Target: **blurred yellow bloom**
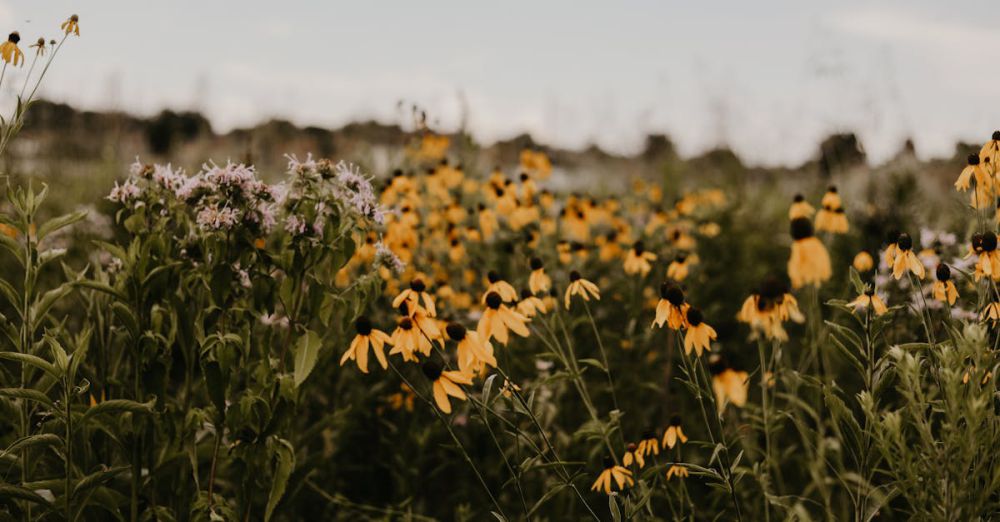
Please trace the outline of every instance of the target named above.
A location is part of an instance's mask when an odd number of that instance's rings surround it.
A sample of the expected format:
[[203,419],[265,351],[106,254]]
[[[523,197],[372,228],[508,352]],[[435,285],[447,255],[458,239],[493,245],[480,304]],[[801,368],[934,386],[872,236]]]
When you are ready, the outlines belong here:
[[77,14],[73,14],[64,22],[60,26],[66,35],[73,34],[79,36],[79,18]]
[[23,53],[17,45],[20,40],[20,34],[16,31],[9,34],[8,40],[0,44],[0,57],[5,63],[15,65],[13,66],[23,65],[24,59]]

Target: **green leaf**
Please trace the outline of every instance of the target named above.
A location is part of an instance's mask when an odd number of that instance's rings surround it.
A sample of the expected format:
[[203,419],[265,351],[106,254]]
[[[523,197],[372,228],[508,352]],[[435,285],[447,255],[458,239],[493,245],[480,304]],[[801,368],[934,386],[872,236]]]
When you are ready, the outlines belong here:
[[82,287],[101,292],[112,296],[119,300],[124,302],[127,300],[126,296],[106,283],[89,279],[84,279],[76,282],[76,285]]
[[151,400],[145,403],[140,403],[132,400],[115,399],[102,402],[88,409],[81,420],[85,421],[97,415],[108,413],[123,413],[128,412],[136,414],[152,414],[155,400]]
[[111,481],[117,475],[129,470],[131,466],[120,466],[115,468],[105,469],[89,474],[78,481],[73,488],[73,497],[88,490],[105,484]]
[[204,372],[210,399],[218,411],[219,417],[224,421],[226,412],[225,395],[225,383],[219,362],[214,361],[210,361],[204,364]]
[[493,384],[496,378],[497,374],[493,373],[485,381],[483,385],[482,398],[482,403],[489,405],[489,399]]
[[609,495],[608,498],[609,508],[613,522],[621,522],[622,516],[616,500],[617,495]]
[[57,379],[63,377],[57,367],[41,358],[33,355],[14,352],[0,352],[0,359],[4,359],[18,362],[32,366],[42,370],[50,374]]
[[79,221],[85,218],[87,214],[87,211],[79,211],[57,217],[50,220],[45,223],[38,229],[37,236],[39,242],[43,240],[47,235]]
[[273,480],[266,507],[265,516],[265,522],[269,521],[273,514],[274,510],[284,493],[290,476],[295,467],[295,457],[294,450],[289,442],[280,438],[276,453],[277,459]]
[[43,393],[37,390],[20,388],[2,388],[0,391],[0,397],[12,399],[29,400],[42,404],[51,409],[54,407],[54,403]]
[[46,434],[39,434],[26,437],[17,440],[11,444],[4,450],[0,452],[0,457],[7,455],[16,455],[24,448],[40,446],[49,446],[62,447],[62,439],[54,434],[48,433]]
[[305,334],[298,339],[295,350],[294,377],[296,387],[300,386],[314,369],[322,343],[319,335],[309,329]]
[[0,483],[0,498],[11,499],[18,499],[46,506],[50,505],[48,500],[31,490],[18,486],[12,484]]

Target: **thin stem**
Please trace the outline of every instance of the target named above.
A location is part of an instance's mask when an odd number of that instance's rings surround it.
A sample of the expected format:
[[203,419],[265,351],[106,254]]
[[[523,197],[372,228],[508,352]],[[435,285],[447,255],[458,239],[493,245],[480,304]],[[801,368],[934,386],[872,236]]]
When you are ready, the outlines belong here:
[[606,351],[600,334],[590,309],[588,302],[585,299],[583,302],[587,315],[595,336],[601,354],[605,372],[607,377],[614,407],[615,409],[620,411],[618,403],[613,380],[609,365]]

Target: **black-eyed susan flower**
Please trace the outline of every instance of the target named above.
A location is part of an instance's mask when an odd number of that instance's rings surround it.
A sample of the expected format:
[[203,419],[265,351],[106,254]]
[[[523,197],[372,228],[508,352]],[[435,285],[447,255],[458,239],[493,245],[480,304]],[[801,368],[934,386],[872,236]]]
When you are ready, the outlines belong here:
[[494,212],[483,204],[479,204],[478,209],[478,216],[479,228],[482,238],[487,241],[491,239],[499,226],[497,218]]
[[486,303],[486,296],[492,293],[497,293],[504,302],[512,302],[517,301],[517,293],[513,286],[503,280],[497,272],[493,271],[488,271],[487,278],[489,284],[482,298],[482,302]]
[[666,429],[662,438],[662,448],[668,449],[672,449],[679,443],[683,444],[687,442],[688,438],[683,431],[682,426],[682,421],[680,415],[675,415],[671,417],[669,426]]
[[14,65],[15,66],[22,65],[24,61],[24,57],[23,53],[17,44],[20,42],[20,36],[18,32],[14,31],[8,35],[8,40],[0,44],[0,57],[5,63]]
[[624,270],[626,274],[631,275],[639,274],[644,277],[648,274],[651,269],[651,262],[656,260],[657,256],[653,253],[646,250],[643,241],[636,241],[631,249],[627,252],[624,263]]
[[847,305],[853,307],[859,312],[870,307],[876,316],[880,316],[889,311],[883,299],[877,294],[873,288],[869,287],[865,289],[866,290]]
[[995,174],[997,168],[997,164],[1000,163],[1000,130],[993,132],[990,140],[985,143],[982,147],[979,154],[980,158],[984,165],[988,166],[991,171]]
[[642,438],[638,444],[637,451],[645,457],[652,455],[659,455],[660,450],[659,443],[657,436],[654,430],[648,430],[643,433]]
[[686,311],[686,331],[684,339],[684,347],[686,355],[690,355],[693,349],[699,358],[704,351],[711,351],[710,343],[717,338],[716,331],[710,326],[704,322],[702,312],[696,307],[689,306]]
[[759,332],[764,334],[766,338],[787,341],[788,337],[782,323],[789,320],[799,323],[804,322],[805,318],[799,309],[796,298],[790,293],[787,281],[774,275],[769,275],[761,283],[758,290],[745,300],[741,309],[737,316],[739,321],[749,324],[753,329],[755,335]]
[[415,325],[413,320],[409,317],[400,317],[397,322],[397,326],[391,335],[389,343],[393,345],[390,355],[400,353],[404,361],[414,362],[418,361],[417,353],[427,356],[431,353],[432,346],[430,342]]
[[936,300],[947,303],[950,305],[954,305],[959,295],[956,287],[954,283],[951,279],[951,271],[947,264],[939,264],[936,268],[936,280],[933,285],[932,290],[933,296]]
[[657,304],[655,317],[651,327],[656,326],[662,328],[665,322],[671,330],[678,330],[685,325],[686,317],[686,312],[689,306],[685,301],[684,293],[680,286],[667,282],[660,284],[660,298]]
[[973,192],[970,196],[970,205],[974,208],[981,208],[992,203],[995,181],[981,160],[979,154],[970,154],[967,159],[967,165],[962,171],[954,186],[958,190],[964,192],[969,189],[973,180],[975,181],[975,188]]
[[497,292],[489,292],[485,297],[486,308],[480,318],[477,329],[480,337],[487,342],[493,338],[505,346],[508,342],[510,331],[523,337],[528,337],[530,333],[526,325],[528,318],[506,306]]
[[688,477],[689,475],[688,469],[682,465],[672,464],[668,469],[666,476],[666,480],[668,481],[675,477],[682,479]]
[[710,363],[709,368],[712,378],[712,387],[715,395],[717,408],[720,414],[724,410],[725,406],[730,403],[741,408],[746,404],[748,393],[748,372],[732,369],[720,356]]
[[896,244],[896,250],[892,267],[893,277],[898,280],[902,278],[908,271],[916,275],[919,279],[923,279],[925,275],[925,270],[923,265],[912,249],[913,245],[912,240],[908,234],[902,232],[897,239]]
[[993,301],[987,304],[986,306],[980,314],[980,320],[985,321],[991,321],[995,325],[1000,319],[1000,302]]
[[688,276],[689,270],[688,256],[684,253],[680,253],[675,258],[668,266],[667,271],[667,277],[675,281],[680,282],[684,280]]
[[462,325],[452,321],[446,326],[445,330],[449,338],[458,343],[457,350],[457,357],[459,369],[467,373],[476,373],[482,370],[485,365],[495,367],[497,363],[490,343],[482,339],[477,332],[468,330]]
[[791,221],[790,230],[793,241],[790,258],[788,262],[788,273],[794,288],[800,288],[807,285],[820,285],[832,276],[832,270],[829,255],[824,245],[814,234],[812,223],[806,218],[797,218]]
[[856,254],[852,262],[852,266],[859,272],[866,272],[874,268],[874,260],[871,254],[867,251],[863,250]]
[[533,257],[530,261],[531,272],[529,276],[529,288],[533,294],[543,294],[551,289],[551,278],[545,273],[543,261],[537,257]]
[[426,286],[423,280],[419,278],[416,278],[411,281],[408,289],[403,290],[400,294],[396,296],[392,303],[394,308],[400,308],[404,303],[408,305],[408,310],[412,313],[419,309],[425,310],[427,315],[431,317],[436,317],[436,308],[433,295],[427,292]]
[[360,371],[368,374],[368,354],[369,347],[384,370],[388,367],[384,349],[385,344],[391,343],[390,337],[385,333],[372,327],[370,320],[365,316],[360,316],[355,321],[356,334],[349,347],[340,360],[341,367],[349,360],[355,360]]
[[581,277],[580,272],[573,270],[569,276],[570,283],[565,291],[564,302],[566,309],[570,309],[571,299],[572,296],[580,296],[584,301],[588,301],[592,298],[596,300],[600,300],[600,290],[595,284]]
[[844,209],[843,210],[841,199],[835,186],[830,186],[828,189],[821,202],[821,208],[816,216],[815,223],[815,229],[818,231],[824,231],[834,233],[846,233],[849,229],[849,224]]
[[644,467],[645,463],[644,457],[641,451],[640,452],[636,443],[629,443],[626,447],[626,451],[622,459],[622,464],[627,467],[635,464],[641,469]]
[[620,491],[635,484],[632,476],[632,472],[625,467],[615,464],[611,457],[605,457],[604,462],[604,469],[593,484],[591,488],[592,491],[602,491],[609,496],[613,489]]
[[978,233],[972,237],[971,249],[978,257],[975,267],[975,278],[977,281],[984,276],[994,279],[1000,279],[1000,251],[997,250],[998,242],[997,237],[995,233],[989,231],[980,234]]
[[79,18],[77,14],[73,14],[65,21],[60,26],[66,35],[73,34],[79,37]]
[[788,213],[790,220],[801,218],[811,218],[815,213],[815,208],[807,202],[802,194],[796,194],[794,197]]
[[466,400],[467,396],[459,385],[472,385],[471,376],[461,371],[446,371],[438,361],[428,360],[422,366],[423,373],[432,383],[432,390],[435,403],[445,413],[451,413],[452,409],[448,396],[461,400]]
[[532,318],[539,314],[543,314],[547,313],[547,309],[543,300],[537,297],[528,289],[524,289],[521,294],[521,298],[516,307],[516,311],[528,318]]

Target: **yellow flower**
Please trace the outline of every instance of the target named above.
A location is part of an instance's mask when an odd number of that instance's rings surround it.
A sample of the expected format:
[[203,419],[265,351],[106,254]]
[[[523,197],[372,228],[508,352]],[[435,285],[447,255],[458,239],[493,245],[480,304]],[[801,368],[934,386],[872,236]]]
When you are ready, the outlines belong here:
[[645,457],[651,455],[659,455],[660,449],[656,434],[653,430],[648,430],[643,435],[643,437],[638,444],[638,452]]
[[9,34],[7,41],[0,44],[0,57],[5,63],[14,65],[15,66],[22,65],[24,61],[24,56],[22,51],[17,45],[20,40],[19,33],[16,31]]
[[529,290],[526,289],[522,291],[521,299],[516,306],[516,311],[527,318],[531,318],[538,314],[544,314],[548,312],[545,304],[541,299],[537,297]]
[[675,281],[680,282],[686,278],[689,272],[689,265],[687,262],[688,257],[685,253],[680,253],[675,258],[668,266],[667,273],[667,277]]
[[678,330],[685,325],[686,318],[685,315],[689,306],[685,301],[684,292],[679,286],[665,282],[660,285],[660,298],[657,304],[655,317],[651,327],[656,326],[662,328],[665,322],[671,330]]
[[[394,308],[398,308],[405,303],[408,305],[408,310],[413,313],[420,309],[425,310],[427,315],[431,317],[436,317],[436,309],[434,300],[432,295],[426,292],[427,288],[422,279],[416,278],[411,281],[408,289],[404,290],[394,299],[392,304]],[[423,306],[420,305],[422,300]]]
[[537,257],[533,257],[530,261],[531,273],[529,277],[529,288],[533,294],[545,293],[551,288],[551,278],[545,273],[543,264],[541,259]]
[[517,300],[517,293],[513,286],[501,279],[498,273],[494,271],[489,271],[487,277],[489,284],[482,298],[482,302],[486,303],[486,296],[492,293],[497,293],[501,298],[503,302],[513,302]]
[[1000,251],[997,250],[998,241],[995,233],[988,231],[981,234],[975,234],[972,239],[972,251],[978,255],[977,262],[975,266],[975,277],[977,281],[983,276],[988,276],[995,280],[1000,280]]
[[723,411],[726,405],[730,403],[737,407],[742,407],[746,404],[748,392],[748,374],[744,371],[738,371],[728,367],[723,360],[720,358],[709,364],[709,368],[712,375],[712,385],[719,414]]
[[868,288],[868,289],[847,305],[851,307],[854,307],[857,312],[865,309],[871,307],[875,315],[879,316],[888,312],[888,308],[880,296],[875,293],[874,289]]
[[432,383],[433,396],[436,404],[444,413],[451,413],[452,409],[448,397],[450,396],[460,400],[466,400],[467,396],[459,385],[472,385],[471,376],[463,372],[457,371],[444,371],[440,363],[428,360],[423,364],[422,369],[425,375]]
[[946,302],[950,305],[954,305],[959,295],[956,287],[954,283],[951,279],[951,272],[949,267],[945,264],[939,264],[936,269],[936,280],[933,285],[933,298],[942,302]]
[[671,478],[676,477],[680,479],[688,477],[689,473],[686,467],[679,465],[673,464],[675,465],[671,465],[666,474],[666,480],[671,480]]
[[861,251],[853,258],[852,266],[859,272],[866,272],[870,270],[874,267],[874,260],[870,253],[866,251]]
[[513,331],[514,333],[523,337],[528,337],[530,333],[526,325],[528,318],[506,306],[497,292],[490,292],[485,297],[486,308],[479,321],[477,329],[480,337],[487,341],[494,338],[503,345],[507,344],[509,337],[509,331]]
[[646,251],[642,241],[637,241],[626,255],[624,263],[624,270],[626,274],[631,275],[638,274],[645,277],[651,269],[651,261],[655,261],[657,257],[654,253]]
[[980,315],[980,319],[984,321],[989,320],[996,324],[1000,319],[1000,302],[992,302],[988,303]]
[[801,194],[796,194],[794,197],[793,202],[789,209],[789,219],[794,219],[802,217],[807,218],[811,218],[815,213],[814,207],[807,202]]
[[970,154],[967,159],[967,166],[963,169],[954,185],[957,190],[964,192],[970,188],[973,178],[976,184],[974,192],[970,196],[970,205],[975,208],[981,208],[986,205],[993,203],[992,198],[995,182],[993,178],[987,170],[979,155],[975,154]]
[[605,457],[604,462],[604,469],[593,484],[591,488],[592,491],[602,491],[609,496],[612,492],[612,490],[616,485],[619,491],[623,490],[627,487],[631,487],[634,483],[631,471],[620,465],[616,465],[610,457]]
[[370,347],[383,369],[387,369],[388,365],[384,350],[385,343],[391,344],[391,339],[386,333],[373,328],[369,318],[360,315],[355,322],[355,327],[357,334],[350,344],[349,348],[343,355],[340,361],[341,367],[349,360],[355,360],[359,369],[364,373],[368,373],[368,352]]
[[710,326],[703,322],[703,314],[698,308],[692,307],[688,307],[686,313],[686,333],[684,339],[684,347],[686,355],[690,355],[693,348],[699,358],[704,351],[711,351],[710,343],[717,338],[716,331]]
[[662,440],[662,447],[668,449],[673,449],[679,441],[682,445],[687,442],[689,438],[683,433],[681,417],[678,415],[673,415],[670,421],[670,424],[664,433]]
[[628,443],[625,454],[623,455],[622,462],[624,466],[631,466],[634,462],[641,469],[645,466],[645,461],[642,452],[640,451],[635,443]]
[[596,300],[600,300],[600,290],[594,283],[582,278],[578,271],[573,270],[569,276],[570,283],[567,288],[565,293],[564,300],[565,307],[569,310],[571,297],[578,294],[585,301],[589,301],[592,297]]
[[893,277],[898,281],[908,270],[922,280],[925,275],[925,270],[923,265],[912,250],[912,240],[908,234],[903,233],[899,235],[896,244],[896,251],[892,267],[893,273]]
[[430,342],[415,325],[412,319],[408,317],[401,317],[397,323],[397,327],[391,335],[389,343],[393,345],[393,349],[389,353],[393,355],[398,353],[402,356],[404,361],[409,361],[416,362],[418,359],[416,354],[421,353],[426,356],[430,355],[432,347]]
[[483,369],[484,365],[496,367],[497,363],[491,344],[481,338],[477,332],[468,330],[463,326],[455,322],[451,322],[446,326],[445,330],[449,338],[458,343],[457,350],[457,357],[459,369],[468,373],[477,372]]
[[408,411],[412,412],[414,408],[415,395],[410,387],[404,383],[401,383],[399,392],[394,393],[388,397],[388,403],[393,410],[398,410],[405,409]]
[[788,262],[788,273],[794,288],[800,288],[806,285],[813,285],[818,286],[832,277],[832,270],[829,255],[825,247],[819,239],[814,236],[812,223],[806,218],[797,218],[792,220],[790,229],[793,240],[790,258]]
[[62,23],[60,27],[64,31],[66,35],[73,34],[79,36],[79,18],[77,14],[73,14],[66,21]]

